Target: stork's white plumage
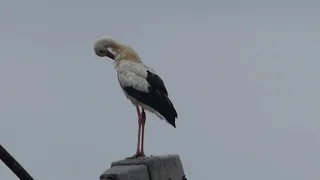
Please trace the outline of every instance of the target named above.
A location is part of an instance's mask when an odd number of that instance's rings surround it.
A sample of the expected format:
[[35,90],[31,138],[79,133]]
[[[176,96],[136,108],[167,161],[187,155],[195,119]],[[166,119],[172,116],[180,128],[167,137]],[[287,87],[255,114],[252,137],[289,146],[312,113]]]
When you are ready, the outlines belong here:
[[[137,53],[130,47],[120,43],[110,38],[102,38],[96,42],[95,41],[94,48],[95,54],[100,57],[108,57],[113,60],[117,71],[118,80],[123,91],[127,98],[135,105],[137,110],[139,127],[138,134],[138,141],[136,154],[130,158],[145,156],[144,153],[144,128],[146,117],[144,109],[156,115],[161,119],[164,119],[175,128],[175,120],[178,116],[176,111],[170,99],[169,99],[167,90],[161,78],[156,73],[154,70],[144,64]],[[142,108],[141,113],[140,112],[139,106]],[[141,143],[141,149],[139,149],[140,141]],[[140,134],[141,136],[141,142],[140,139]]]

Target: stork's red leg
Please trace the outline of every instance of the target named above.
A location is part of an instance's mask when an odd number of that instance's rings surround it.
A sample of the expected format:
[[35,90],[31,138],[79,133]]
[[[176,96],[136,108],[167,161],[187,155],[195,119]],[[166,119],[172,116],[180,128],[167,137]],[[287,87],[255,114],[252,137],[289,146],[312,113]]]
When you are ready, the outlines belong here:
[[137,154],[141,153],[140,152],[140,141],[141,133],[140,135],[141,131],[141,126],[140,121],[141,115],[140,110],[138,105],[136,105],[136,107],[138,118],[138,139],[136,153]]
[[141,155],[142,155],[139,147],[140,145],[140,136],[141,134],[142,120],[141,120],[142,118],[139,107],[137,104],[136,107],[138,118],[138,125],[139,123],[138,132],[138,137],[137,148],[136,152],[133,156],[125,158],[128,159],[132,159],[134,158],[141,157]]
[[137,154],[141,153],[140,152],[140,144],[141,130],[141,124],[138,124],[138,139],[136,153]]
[[142,157],[145,156],[144,151],[144,130],[146,118],[146,115],[144,109],[142,109],[141,118],[142,129],[141,132],[142,130],[141,143],[141,149],[140,153]]

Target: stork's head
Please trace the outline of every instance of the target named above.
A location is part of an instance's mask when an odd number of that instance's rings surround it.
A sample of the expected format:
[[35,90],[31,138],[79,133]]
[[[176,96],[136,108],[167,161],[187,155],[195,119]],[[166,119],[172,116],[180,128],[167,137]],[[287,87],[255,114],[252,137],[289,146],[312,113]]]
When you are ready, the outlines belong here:
[[130,47],[126,45],[120,43],[108,37],[103,37],[95,42],[94,45],[94,51],[97,56],[102,57],[108,57],[113,60],[114,60],[116,65],[122,60],[139,61],[137,62],[141,61],[137,53]]
[[102,57],[108,57],[114,61],[118,53],[122,47],[122,45],[112,39],[108,37],[104,37],[98,40],[94,43],[94,51],[97,56]]

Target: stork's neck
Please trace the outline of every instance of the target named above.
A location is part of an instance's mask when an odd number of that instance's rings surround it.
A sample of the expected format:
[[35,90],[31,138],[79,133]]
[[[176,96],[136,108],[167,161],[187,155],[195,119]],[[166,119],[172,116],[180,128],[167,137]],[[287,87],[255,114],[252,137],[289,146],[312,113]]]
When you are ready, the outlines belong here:
[[124,59],[125,60],[121,60],[120,63],[119,61],[116,67],[115,65],[115,68],[117,71],[123,69],[132,69],[132,68],[134,69],[138,67],[145,67],[145,66],[142,62],[138,62]]
[[115,58],[115,68],[118,67],[118,66],[120,62],[125,60],[126,61],[131,61],[139,63],[143,63],[142,62],[140,58],[136,52],[130,48],[125,49],[127,50],[119,51]]

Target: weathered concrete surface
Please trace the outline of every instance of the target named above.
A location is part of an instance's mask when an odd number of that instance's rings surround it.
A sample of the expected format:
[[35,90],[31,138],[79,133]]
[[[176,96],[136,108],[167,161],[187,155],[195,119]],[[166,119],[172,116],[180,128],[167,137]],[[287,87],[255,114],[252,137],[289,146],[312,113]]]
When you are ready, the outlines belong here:
[[145,165],[127,165],[123,166],[116,166],[109,169],[103,174],[100,177],[101,180],[103,179],[108,180],[130,180],[148,180],[149,178],[149,176],[147,168]]
[[183,180],[184,174],[183,166],[181,161],[178,155],[164,155],[160,156],[155,156],[132,159],[129,159],[117,161],[112,163],[110,168],[103,173],[100,177],[100,180],[159,180]]

